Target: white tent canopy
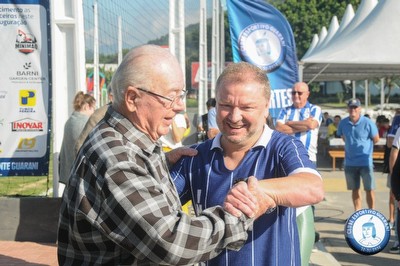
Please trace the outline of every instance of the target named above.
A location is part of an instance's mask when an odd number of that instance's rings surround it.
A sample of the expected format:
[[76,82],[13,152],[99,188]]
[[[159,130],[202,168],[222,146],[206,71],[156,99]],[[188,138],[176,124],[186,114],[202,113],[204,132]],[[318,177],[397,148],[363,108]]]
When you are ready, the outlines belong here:
[[375,0],[363,0],[354,17],[343,30],[339,27],[334,36],[318,50],[318,45],[304,56],[299,63],[300,76],[303,81],[324,81],[363,80],[395,75],[400,75],[400,2],[397,0],[380,0],[378,4]]

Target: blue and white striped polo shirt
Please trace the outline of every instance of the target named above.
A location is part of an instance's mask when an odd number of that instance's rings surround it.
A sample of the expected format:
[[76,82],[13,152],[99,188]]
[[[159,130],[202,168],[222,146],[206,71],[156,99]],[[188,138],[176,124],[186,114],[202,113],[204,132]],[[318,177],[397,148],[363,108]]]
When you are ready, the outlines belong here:
[[302,121],[307,119],[311,117],[318,121],[319,126],[317,128],[304,132],[298,132],[293,135],[303,143],[307,150],[311,160],[315,162],[317,161],[316,157],[317,151],[318,137],[319,127],[321,125],[322,117],[322,112],[320,106],[314,105],[307,101],[306,105],[302,108],[297,108],[292,105],[281,110],[277,119],[277,122],[280,122],[284,124],[288,121]]

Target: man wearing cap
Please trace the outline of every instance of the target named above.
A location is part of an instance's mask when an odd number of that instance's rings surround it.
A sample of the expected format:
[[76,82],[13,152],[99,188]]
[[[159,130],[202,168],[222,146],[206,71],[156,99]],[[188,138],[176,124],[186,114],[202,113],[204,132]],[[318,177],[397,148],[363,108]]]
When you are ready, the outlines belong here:
[[362,201],[360,187],[360,181],[362,178],[364,190],[366,191],[366,197],[368,208],[373,209],[375,208],[375,195],[374,191],[376,186],[373,169],[373,162],[372,155],[374,146],[379,140],[378,130],[373,121],[361,115],[361,104],[359,99],[350,99],[347,104],[348,108],[349,116],[340,121],[337,132],[338,136],[341,136],[345,143],[345,155],[344,168],[347,186],[347,190],[352,190],[352,198],[355,211],[362,209]]

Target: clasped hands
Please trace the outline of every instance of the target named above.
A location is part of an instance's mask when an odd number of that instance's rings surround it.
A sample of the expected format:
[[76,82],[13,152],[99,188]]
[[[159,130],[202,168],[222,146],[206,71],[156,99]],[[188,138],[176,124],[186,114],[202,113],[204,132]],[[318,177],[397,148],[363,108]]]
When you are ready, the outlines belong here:
[[260,216],[267,212],[271,209],[276,208],[276,204],[274,200],[264,192],[262,190],[258,185],[258,181],[256,177],[252,176],[248,178],[247,183],[243,181],[239,182],[233,186],[226,196],[224,203],[224,209],[229,213],[237,217],[239,217],[243,214],[251,218],[257,219]]

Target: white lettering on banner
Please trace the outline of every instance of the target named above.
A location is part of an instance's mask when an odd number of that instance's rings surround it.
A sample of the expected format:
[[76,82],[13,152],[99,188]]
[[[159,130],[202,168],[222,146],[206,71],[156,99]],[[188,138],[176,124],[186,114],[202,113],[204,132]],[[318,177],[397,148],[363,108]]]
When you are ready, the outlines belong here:
[[10,170],[11,163],[9,162],[1,162],[0,165],[0,170]]
[[291,105],[292,104],[291,97],[290,93],[291,89],[275,89],[271,91],[270,108],[273,109],[280,108],[284,108]]
[[38,162],[12,162],[11,165],[11,169],[14,170],[37,170],[39,169],[38,165],[39,166]]

